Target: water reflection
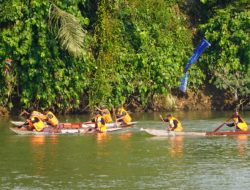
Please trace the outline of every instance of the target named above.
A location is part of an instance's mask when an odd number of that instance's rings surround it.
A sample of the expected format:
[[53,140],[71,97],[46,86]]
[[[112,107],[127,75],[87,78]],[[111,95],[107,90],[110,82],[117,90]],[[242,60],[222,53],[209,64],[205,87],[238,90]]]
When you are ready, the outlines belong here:
[[31,145],[32,145],[33,148],[37,147],[37,146],[45,144],[45,136],[41,135],[37,136],[39,135],[35,136],[30,136],[29,140]]
[[49,139],[50,139],[50,144],[57,144],[58,142],[58,136],[56,135],[51,135]]
[[108,138],[108,137],[107,133],[97,133],[96,136],[97,143],[100,144],[101,142],[101,144],[105,142],[107,142]]
[[119,139],[123,141],[128,141],[132,136],[132,132],[128,132],[126,133],[122,133],[119,135]]
[[183,145],[184,137],[182,136],[174,136],[176,137],[171,137],[169,138],[170,144],[170,155],[173,157],[182,157],[183,155]]
[[[48,157],[50,157],[50,159],[56,159],[57,153],[55,144],[56,145],[58,142],[58,137],[57,135],[47,136],[41,135],[37,135],[35,136],[31,136],[30,135],[29,140],[31,147],[31,158],[33,173],[33,175],[38,176],[40,176],[43,175],[46,171],[45,172],[47,156]],[[47,152],[47,149],[48,147],[45,145],[49,145],[49,148]]]
[[30,142],[32,153],[31,152],[33,171],[33,175],[38,175],[38,176],[43,174],[44,170],[42,169],[44,169],[45,151],[43,146],[45,143],[46,137],[41,135],[42,136],[30,136],[29,140]]
[[238,154],[239,156],[243,156],[247,155],[247,150],[248,136],[246,135],[239,135],[235,137],[237,142],[237,148]]

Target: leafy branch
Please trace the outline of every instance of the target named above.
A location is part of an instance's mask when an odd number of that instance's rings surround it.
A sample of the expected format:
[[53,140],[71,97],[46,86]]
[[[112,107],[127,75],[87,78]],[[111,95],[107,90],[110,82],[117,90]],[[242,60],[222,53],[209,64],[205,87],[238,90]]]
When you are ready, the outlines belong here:
[[64,11],[55,5],[56,4],[51,4],[49,11],[49,27],[52,32],[56,34],[56,38],[60,40],[59,41],[62,47],[66,50],[72,55],[76,57],[81,57],[84,51],[83,49],[84,45],[84,38],[86,34],[85,30],[82,27],[79,20],[73,15],[69,13]]

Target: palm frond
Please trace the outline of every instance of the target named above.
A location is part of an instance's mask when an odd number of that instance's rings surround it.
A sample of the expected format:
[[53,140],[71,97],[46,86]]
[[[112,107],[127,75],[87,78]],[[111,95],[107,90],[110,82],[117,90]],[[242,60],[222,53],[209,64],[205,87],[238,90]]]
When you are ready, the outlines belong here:
[[84,43],[84,38],[86,34],[81,25],[79,20],[73,15],[62,10],[60,8],[53,4],[51,4],[49,11],[49,27],[52,32],[56,34],[56,37],[59,41],[62,48],[66,50],[72,55],[77,57],[81,56],[84,51],[83,49]]

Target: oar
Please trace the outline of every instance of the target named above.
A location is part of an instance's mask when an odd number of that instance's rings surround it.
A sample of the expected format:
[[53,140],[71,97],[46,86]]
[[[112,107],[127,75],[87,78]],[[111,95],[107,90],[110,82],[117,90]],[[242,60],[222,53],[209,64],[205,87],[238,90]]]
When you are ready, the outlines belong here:
[[222,128],[226,123],[227,122],[232,119],[230,118],[228,119],[223,123],[215,129],[214,128],[213,132],[216,132]]
[[[160,116],[161,120],[165,125],[166,123],[163,118],[161,114]],[[168,125],[167,126],[167,131],[171,131]]]
[[112,107],[112,111],[114,116],[115,124],[116,122],[116,127],[118,127],[117,119],[114,107]]
[[99,108],[100,107],[95,106],[95,108],[101,112],[103,111]]

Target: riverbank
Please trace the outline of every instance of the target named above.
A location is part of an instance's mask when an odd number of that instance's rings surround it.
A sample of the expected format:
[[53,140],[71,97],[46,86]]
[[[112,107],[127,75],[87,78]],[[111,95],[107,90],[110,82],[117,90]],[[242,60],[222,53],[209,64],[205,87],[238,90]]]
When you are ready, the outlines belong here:
[[132,110],[139,111],[194,111],[198,111],[207,110],[205,111],[216,110],[220,111],[233,110],[238,109],[248,111],[250,110],[250,100],[246,100],[242,105],[240,100],[235,100],[235,97],[229,93],[216,89],[212,87],[207,87],[207,88],[195,91],[187,90],[186,94],[178,90],[172,91],[172,93],[166,96],[160,95],[155,95],[152,99],[150,106],[149,105],[147,109],[143,109],[140,105],[133,104],[131,107]]
[[[151,102],[146,106],[144,106],[139,102],[133,99],[129,101],[124,105],[129,111],[134,112],[142,112],[165,111],[202,111],[219,110],[217,111],[235,110],[238,106],[240,102],[233,99],[235,98],[226,93],[225,93],[216,89],[209,88],[196,91],[189,90],[185,93],[183,93],[178,90],[172,91],[172,93],[168,95],[154,95]],[[82,105],[85,109],[81,108],[68,111],[63,112],[65,113],[60,112],[60,114],[75,114],[90,113],[94,108],[86,108],[87,101]],[[16,108],[14,107],[11,111],[4,107],[0,107],[0,116],[6,116],[9,114],[16,115],[21,112],[22,108]],[[250,107],[249,100],[242,105],[241,104],[240,110],[250,111]]]

